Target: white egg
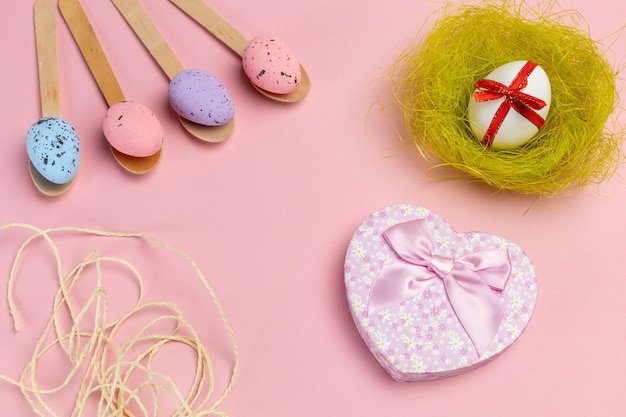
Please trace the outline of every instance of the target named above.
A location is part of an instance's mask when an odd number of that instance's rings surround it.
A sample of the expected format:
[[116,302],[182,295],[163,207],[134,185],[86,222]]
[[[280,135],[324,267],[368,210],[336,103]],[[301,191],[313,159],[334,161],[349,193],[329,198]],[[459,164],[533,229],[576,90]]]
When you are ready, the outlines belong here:
[[[500,66],[479,82],[486,80],[494,81],[497,83],[489,83],[492,88],[476,88],[470,99],[468,110],[468,118],[471,129],[477,138],[486,145],[499,149],[510,149],[521,145],[525,143],[537,134],[548,114],[551,102],[551,88],[549,79],[545,71],[539,66],[529,61],[516,61]],[[516,110],[516,106],[525,107],[524,111],[529,112],[528,117]],[[520,76],[523,70],[530,73],[526,76]],[[497,86],[509,88],[508,92]],[[529,102],[537,108],[528,107]],[[497,116],[498,112],[504,116]],[[488,94],[482,94],[487,90]]]

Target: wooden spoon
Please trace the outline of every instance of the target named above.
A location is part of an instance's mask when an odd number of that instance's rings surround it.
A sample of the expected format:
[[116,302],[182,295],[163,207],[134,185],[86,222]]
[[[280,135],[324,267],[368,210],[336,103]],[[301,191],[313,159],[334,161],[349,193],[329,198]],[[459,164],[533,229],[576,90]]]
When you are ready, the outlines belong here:
[[[221,41],[233,51],[241,57],[245,49],[249,42],[240,32],[208,6],[203,0],[169,0]],[[282,102],[295,102],[303,99],[309,92],[311,88],[311,82],[309,77],[303,66],[300,64],[301,76],[301,80],[299,85],[294,91],[284,94],[278,94],[264,90],[253,84],[254,88],[267,97]]]
[[[62,15],[72,34],[87,64],[109,107],[127,101],[108,61],[99,41],[79,0],[59,0],[58,4]],[[116,161],[124,168],[133,174],[144,174],[155,168],[160,161],[162,152],[161,150],[152,155],[144,157],[136,157],[122,153],[111,146],[111,150]]]
[[[171,81],[178,74],[185,69],[151,20],[137,0],[112,0],[115,5],[130,26]],[[187,131],[198,139],[208,142],[221,142],[228,138],[232,133],[234,129],[234,118],[222,125],[214,126],[207,126],[193,122],[183,117],[179,117],[180,122]]]
[[[36,0],[34,7],[34,22],[38,63],[39,87],[40,92],[41,112],[43,117],[61,117],[60,89],[56,29],[56,9],[52,0]],[[40,192],[49,196],[57,196],[62,194],[70,188],[75,178],[64,184],[54,183],[45,178],[35,167],[29,159],[29,171],[33,182]]]

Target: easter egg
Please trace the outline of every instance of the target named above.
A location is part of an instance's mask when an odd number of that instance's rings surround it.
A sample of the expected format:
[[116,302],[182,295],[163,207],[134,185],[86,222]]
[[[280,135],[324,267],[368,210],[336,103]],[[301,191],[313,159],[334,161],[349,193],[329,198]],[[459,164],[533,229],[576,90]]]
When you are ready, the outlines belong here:
[[76,175],[80,162],[80,145],[77,133],[70,123],[60,117],[45,117],[38,120],[27,132],[26,145],[28,157],[33,167],[47,180],[56,184],[65,184],[70,182]]
[[486,145],[499,149],[510,149],[521,145],[527,142],[536,135],[544,123],[549,111],[551,100],[551,88],[549,79],[545,71],[532,61],[516,61],[500,66],[476,83],[476,87],[470,99],[468,109],[468,118],[471,129],[476,137]]
[[141,104],[133,102],[119,102],[110,107],[107,111],[103,124],[103,130],[105,137],[111,146],[118,151],[129,156],[140,157],[146,157],[154,155],[162,149],[164,133],[162,126],[157,118],[151,110],[145,106]]
[[168,91],[169,101],[172,107],[179,116],[196,123],[208,126],[219,126],[228,123],[234,116],[234,104],[229,92],[225,87],[216,77],[201,70],[187,69],[179,73],[171,80]]
[[295,90],[298,86],[301,80],[301,68],[298,60],[285,43],[276,37],[260,36],[252,39],[245,48],[242,55],[242,64],[245,73],[252,83],[259,88],[272,93],[281,94],[286,94]]

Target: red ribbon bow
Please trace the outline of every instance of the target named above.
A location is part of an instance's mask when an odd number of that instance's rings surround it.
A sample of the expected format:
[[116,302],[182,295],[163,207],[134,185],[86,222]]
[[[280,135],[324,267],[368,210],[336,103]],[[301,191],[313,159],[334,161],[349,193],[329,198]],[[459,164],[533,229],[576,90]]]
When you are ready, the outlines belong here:
[[528,78],[532,72],[538,65],[531,61],[527,61],[526,63],[518,73],[509,86],[503,84],[494,80],[484,79],[477,81],[476,86],[477,91],[474,92],[474,98],[477,102],[481,102],[495,100],[504,97],[505,99],[497,110],[483,138],[483,143],[488,146],[492,144],[498,131],[510,109],[512,108],[532,123],[539,129],[544,125],[544,119],[534,110],[539,110],[546,106],[545,101],[520,91],[528,85]]

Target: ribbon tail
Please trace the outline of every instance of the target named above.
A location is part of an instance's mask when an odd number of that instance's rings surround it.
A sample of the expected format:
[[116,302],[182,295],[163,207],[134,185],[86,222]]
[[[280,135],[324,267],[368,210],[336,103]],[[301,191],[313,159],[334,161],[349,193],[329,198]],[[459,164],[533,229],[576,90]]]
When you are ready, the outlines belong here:
[[451,272],[443,280],[450,303],[461,324],[471,340],[479,356],[483,354],[491,343],[496,335],[504,317],[505,310],[503,304],[484,281],[478,275],[457,263]]
[[484,135],[483,142],[486,146],[491,146],[494,140],[496,135],[505,119],[505,118],[512,106],[511,101],[507,99],[503,101],[496,111],[496,112],[490,125]]
[[415,276],[417,272],[415,266],[402,261],[398,261],[384,265],[377,278],[373,282],[368,305],[368,314],[372,314],[389,307],[397,305],[413,298],[430,285],[428,277],[421,277]]
[[513,108],[520,114],[533,124],[539,129],[544,125],[545,121],[542,117],[531,108],[521,104],[517,103],[513,103]]

